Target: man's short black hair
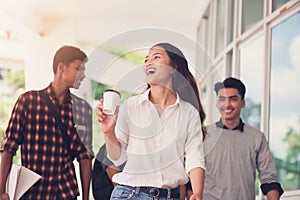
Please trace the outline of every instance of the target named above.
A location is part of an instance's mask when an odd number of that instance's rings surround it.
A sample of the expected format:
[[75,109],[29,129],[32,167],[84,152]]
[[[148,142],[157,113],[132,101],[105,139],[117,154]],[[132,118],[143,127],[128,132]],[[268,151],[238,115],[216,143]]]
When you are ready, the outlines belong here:
[[221,89],[226,88],[234,88],[238,90],[239,94],[240,94],[242,99],[244,99],[246,90],[245,85],[238,79],[232,77],[228,77],[230,78],[226,78],[223,82],[220,82],[216,83],[214,89],[217,95],[218,95],[218,91]]

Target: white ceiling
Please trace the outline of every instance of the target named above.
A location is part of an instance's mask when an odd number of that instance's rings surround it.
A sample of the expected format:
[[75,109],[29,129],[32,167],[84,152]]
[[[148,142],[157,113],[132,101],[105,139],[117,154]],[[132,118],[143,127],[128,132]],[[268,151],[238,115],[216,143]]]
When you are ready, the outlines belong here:
[[[0,29],[2,33],[9,31],[11,36],[18,37],[22,35],[20,27],[16,28],[15,21],[31,31],[38,34],[42,34],[45,36],[64,22],[72,23],[71,27],[77,41],[92,43],[100,43],[118,34],[136,29],[147,28],[156,28],[170,30],[177,32],[195,40],[197,27],[201,14],[205,10],[207,0],[189,0],[187,1],[179,0],[102,0],[44,0],[2,0],[0,3]],[[13,18],[14,23],[10,22]]]
[[[41,81],[48,81],[50,75],[46,75],[45,70],[38,67],[45,64],[45,60],[51,59],[48,52],[62,43],[74,42],[90,54],[89,57],[91,67],[88,67],[87,75],[91,78],[100,82],[110,85],[121,85],[127,88],[136,89],[145,80],[140,80],[135,77],[143,77],[138,67],[116,56],[110,55],[107,58],[105,52],[98,52],[95,47],[106,46],[114,46],[115,42],[128,50],[136,50],[142,47],[148,47],[160,41],[175,41],[174,44],[183,50],[188,60],[193,64],[195,60],[195,45],[197,28],[201,16],[207,6],[208,0],[93,0],[0,0],[0,57],[7,57],[14,56],[14,59],[21,59],[24,55],[24,51],[29,52],[26,65],[33,71],[44,75],[38,80],[34,74],[28,74],[27,80],[31,80],[26,83],[28,88],[36,88],[36,85],[42,85]],[[30,46],[29,50],[18,50],[8,42],[13,40],[17,43],[24,41],[25,44]],[[131,81],[137,79],[138,83]],[[132,84],[127,86],[124,82]],[[8,45],[3,45],[6,41]],[[37,57],[41,58],[36,61]]]

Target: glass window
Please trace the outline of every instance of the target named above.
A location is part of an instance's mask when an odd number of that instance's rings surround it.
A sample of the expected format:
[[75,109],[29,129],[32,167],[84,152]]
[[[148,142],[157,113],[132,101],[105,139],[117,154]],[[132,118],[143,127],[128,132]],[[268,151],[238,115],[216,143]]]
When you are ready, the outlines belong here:
[[210,12],[210,6],[209,6],[206,11],[201,20],[201,23],[199,24],[198,33],[198,40],[202,47],[207,51],[209,51],[209,41],[211,40],[210,21],[210,15],[209,10]]
[[262,37],[257,38],[244,46],[240,50],[240,74],[241,80],[245,83],[246,87],[246,94],[245,98],[246,102],[246,107],[242,111],[242,117],[244,121],[253,126],[260,129],[261,114],[261,107],[263,91],[264,79],[264,37],[260,36]]
[[219,120],[220,119],[220,115],[216,107],[216,95],[214,89],[214,84],[218,82],[222,82],[225,78],[225,68],[223,64],[219,64],[212,72],[212,85],[210,86],[210,90],[208,91],[211,96],[212,101],[210,102],[215,102],[209,105],[212,106],[211,111],[211,116],[210,118],[211,122],[214,122]]
[[300,108],[299,104],[300,100],[299,79],[300,75],[300,58],[299,54],[300,50],[300,12],[298,12],[272,29],[272,36],[271,40],[272,44],[271,49],[271,62],[270,103],[270,124],[269,128],[270,136],[270,146],[274,156],[278,172],[278,176],[279,180],[286,190],[296,190],[300,189]]
[[[260,124],[261,120],[261,108],[263,92],[264,76],[264,47],[264,37],[260,36],[262,37],[257,38],[249,43],[241,47],[240,52],[240,78],[244,83],[246,87],[246,96],[245,94],[246,108],[242,109],[241,116],[244,121],[252,126],[258,129],[262,128]],[[255,183],[256,196],[259,194],[259,189],[260,183],[257,175]]]
[[224,49],[224,35],[225,17],[225,5],[226,1],[222,0],[217,0],[217,11],[216,32],[216,46],[215,44],[216,52],[215,50],[216,56]]
[[205,38],[203,42],[204,47],[207,51],[209,48],[209,43],[208,43],[210,40],[210,32],[211,34],[210,27],[210,11],[209,13],[210,9],[210,5],[207,9],[203,18],[204,23],[204,27],[203,25],[205,37]]
[[272,11],[274,11],[281,7],[282,6],[287,2],[290,0],[273,0],[272,3]]
[[232,42],[234,37],[234,30],[235,20],[234,16],[235,10],[234,11],[235,5],[235,0],[228,0],[228,20],[229,18],[228,22],[227,27],[228,25],[227,30],[228,34],[227,39],[227,44],[228,44]]
[[226,55],[226,75],[231,75],[233,70],[233,50],[230,50]]
[[242,33],[246,31],[250,28],[256,23],[263,18],[263,13],[264,1],[262,0],[243,0],[242,5]]

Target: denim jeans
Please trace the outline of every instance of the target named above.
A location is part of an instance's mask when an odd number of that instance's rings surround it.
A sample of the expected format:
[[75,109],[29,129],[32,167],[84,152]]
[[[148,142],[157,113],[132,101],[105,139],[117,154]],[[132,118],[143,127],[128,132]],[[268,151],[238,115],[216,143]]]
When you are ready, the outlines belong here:
[[111,200],[129,199],[134,200],[181,200],[181,198],[169,198],[163,197],[155,198],[151,196],[148,194],[136,191],[133,189],[125,186],[117,185],[116,185],[111,195]]

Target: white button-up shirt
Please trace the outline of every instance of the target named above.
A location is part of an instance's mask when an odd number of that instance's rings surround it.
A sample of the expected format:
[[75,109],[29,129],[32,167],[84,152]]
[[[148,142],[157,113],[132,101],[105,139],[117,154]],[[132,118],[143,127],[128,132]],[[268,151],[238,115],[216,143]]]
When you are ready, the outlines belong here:
[[117,160],[112,160],[117,166],[127,161],[124,170],[113,177],[113,181],[120,184],[135,186],[149,186],[163,188],[173,188],[187,183],[189,171],[197,167],[205,168],[205,164],[202,143],[203,138],[202,134],[201,123],[198,111],[189,103],[180,99],[178,95],[175,104],[170,106],[165,109],[160,117],[154,105],[148,98],[149,90],[146,92],[137,96],[131,97],[124,102],[121,106],[115,129],[116,136],[121,144],[122,150],[121,157]]

